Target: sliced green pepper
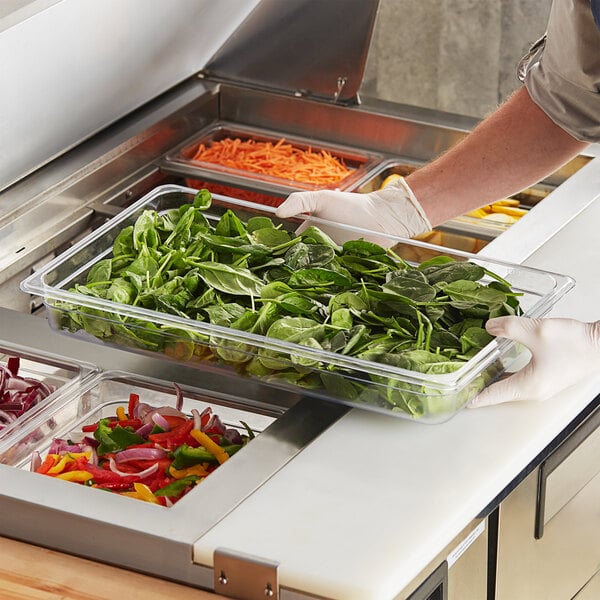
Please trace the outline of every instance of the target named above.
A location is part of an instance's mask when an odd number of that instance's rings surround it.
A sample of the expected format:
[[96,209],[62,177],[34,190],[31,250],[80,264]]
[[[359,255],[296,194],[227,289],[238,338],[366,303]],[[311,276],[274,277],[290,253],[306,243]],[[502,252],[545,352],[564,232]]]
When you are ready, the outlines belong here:
[[[181,446],[177,447],[173,453],[173,458],[172,467],[179,470],[185,468],[198,464],[206,463],[216,463],[217,461],[214,455],[202,447],[193,447],[183,443]],[[227,446],[223,446],[223,450],[230,456],[240,449],[242,445],[231,445]]]

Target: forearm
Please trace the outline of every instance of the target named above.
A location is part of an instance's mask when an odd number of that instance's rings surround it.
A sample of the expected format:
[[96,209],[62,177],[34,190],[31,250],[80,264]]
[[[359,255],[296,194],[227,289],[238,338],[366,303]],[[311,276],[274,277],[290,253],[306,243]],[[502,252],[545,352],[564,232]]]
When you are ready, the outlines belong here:
[[483,205],[511,195],[539,181],[557,169],[588,146],[585,142],[578,141],[555,124],[531,99],[526,89],[521,88],[497,110],[484,120],[468,135],[444,154],[407,177],[407,181],[421,204],[433,226]]

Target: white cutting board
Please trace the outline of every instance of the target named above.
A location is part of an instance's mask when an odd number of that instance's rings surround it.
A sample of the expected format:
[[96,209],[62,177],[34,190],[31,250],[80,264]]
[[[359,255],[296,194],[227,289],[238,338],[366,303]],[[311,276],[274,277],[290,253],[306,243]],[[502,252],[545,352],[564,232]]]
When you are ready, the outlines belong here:
[[529,463],[600,390],[600,377],[543,403],[521,403],[463,411],[446,424],[424,425],[354,409],[316,440],[194,545],[194,561],[212,567],[214,549],[222,547],[279,562],[279,585],[328,598],[347,600],[391,600]]

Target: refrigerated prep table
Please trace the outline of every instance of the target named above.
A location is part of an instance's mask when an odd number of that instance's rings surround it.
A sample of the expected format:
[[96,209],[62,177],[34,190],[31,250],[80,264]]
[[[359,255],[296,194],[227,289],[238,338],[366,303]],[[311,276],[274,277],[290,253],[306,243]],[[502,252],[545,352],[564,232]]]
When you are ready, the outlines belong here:
[[[351,189],[366,189],[385,172],[416,168],[463,137],[473,124],[468,119],[359,98],[359,86],[378,3],[352,2],[352,28],[331,52],[322,51],[340,17],[339,6],[308,1],[262,2],[180,5],[169,11],[172,22],[132,1],[127,9],[96,5],[91,13],[78,14],[79,32],[64,33],[95,68],[96,84],[81,78],[81,71],[63,69],[43,109],[33,93],[41,80],[19,76],[24,65],[13,52],[9,71],[28,103],[8,105],[14,118],[5,122],[0,202],[2,341],[68,360],[78,360],[104,371],[179,383],[227,405],[268,418],[261,433],[241,455],[213,475],[184,502],[158,515],[152,506],[124,508],[118,496],[89,501],[86,489],[71,486],[67,511],[64,485],[3,464],[0,534],[239,598],[418,598],[511,597],[510,581],[529,581],[536,593],[574,594],[594,576],[599,522],[595,506],[599,477],[597,438],[599,377],[594,373],[582,384],[540,404],[524,403],[463,411],[445,424],[428,426],[338,405],[194,366],[100,346],[51,331],[38,302],[18,290],[20,280],[159,184],[187,184],[191,178],[281,200],[294,185],[186,164],[174,159],[208,129],[248,130],[275,138],[280,136],[364,158],[365,175],[351,181]],[[497,228],[464,218],[440,227],[446,242],[478,239],[482,255],[570,275],[577,283],[551,313],[586,320],[598,319],[594,267],[600,255],[593,227],[599,216],[600,160],[596,146],[537,187],[530,197],[540,198],[514,226]],[[542,537],[531,528],[513,547],[522,548],[538,535],[532,555],[552,551],[564,564],[537,581],[523,561],[524,574],[505,555],[511,515],[524,513],[512,507],[516,493],[540,473],[550,481],[545,490],[553,508],[542,515],[545,499],[524,497],[536,514],[530,520],[545,523]],[[52,30],[74,9],[72,2],[34,2],[20,21],[13,12],[3,23],[0,40],[7,47]],[[109,20],[127,42],[127,63],[114,73],[123,56],[84,42],[88,18],[101,28],[111,10],[123,18]],[[571,545],[558,552],[556,535],[580,522],[587,518]],[[50,43],[47,56],[68,66],[74,48]],[[558,474],[577,462],[577,476],[556,485]],[[47,123],[33,138],[25,122],[38,123]],[[96,94],[82,103],[79,83]],[[154,47],[150,45],[148,31],[162,32]],[[583,504],[582,512],[568,513],[573,500]],[[181,27],[181,35],[165,34],[165,28]],[[151,51],[163,44],[159,61]],[[572,571],[568,555],[580,566]]]

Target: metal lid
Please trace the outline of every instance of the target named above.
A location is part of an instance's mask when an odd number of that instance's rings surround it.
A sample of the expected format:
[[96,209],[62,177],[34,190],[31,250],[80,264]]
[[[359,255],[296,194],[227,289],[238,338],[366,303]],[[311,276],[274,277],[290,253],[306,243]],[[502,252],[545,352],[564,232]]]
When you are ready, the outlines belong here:
[[14,10],[0,9],[0,49],[3,88],[0,97],[0,190],[23,177],[199,71],[253,10],[260,0],[169,0],[130,0],[123,2],[96,0],[82,3],[77,0],[20,0],[9,4]]
[[358,102],[357,94],[362,81],[379,0],[326,0],[262,0],[207,64],[204,72],[208,77],[281,92],[287,92],[345,103]]

